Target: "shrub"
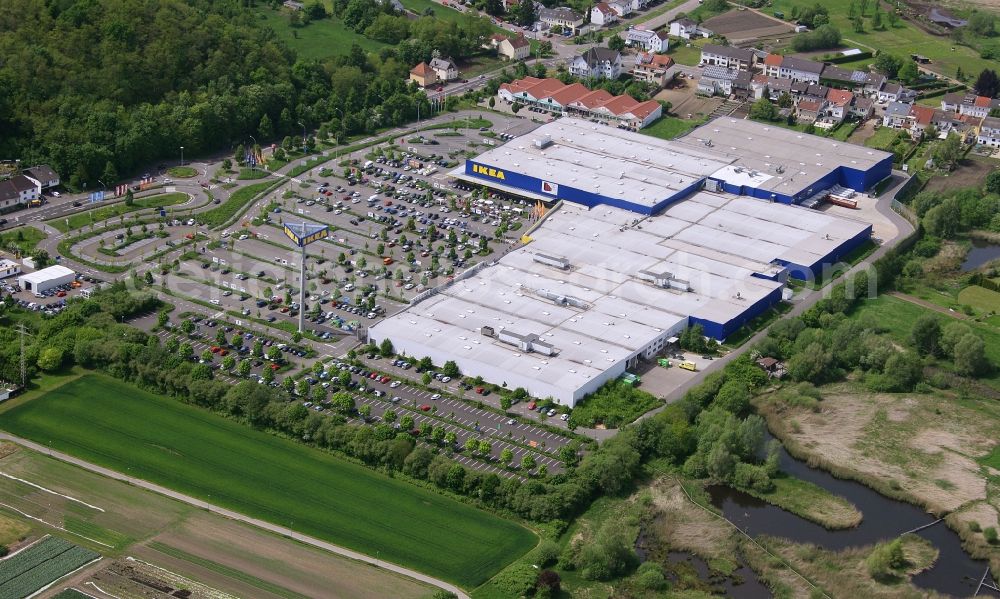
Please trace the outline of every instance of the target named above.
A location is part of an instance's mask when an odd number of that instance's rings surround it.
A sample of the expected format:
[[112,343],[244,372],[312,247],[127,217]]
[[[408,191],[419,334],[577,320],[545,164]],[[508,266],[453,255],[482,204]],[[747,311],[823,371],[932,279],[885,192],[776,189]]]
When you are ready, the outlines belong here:
[[544,567],[554,562],[559,558],[560,548],[556,542],[547,539],[542,540],[534,552],[534,560],[539,567]]
[[998,534],[996,528],[992,527],[989,527],[985,529],[984,528],[983,533],[984,537],[988,543],[993,544],[993,545],[998,544]]

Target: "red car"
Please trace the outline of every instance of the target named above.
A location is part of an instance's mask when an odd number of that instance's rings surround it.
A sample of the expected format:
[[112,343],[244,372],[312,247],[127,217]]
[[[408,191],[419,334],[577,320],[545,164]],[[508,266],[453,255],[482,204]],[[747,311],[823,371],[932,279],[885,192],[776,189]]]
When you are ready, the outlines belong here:
[[430,405],[424,404],[420,406],[420,410],[425,412],[430,411],[431,407]]
[[391,380],[390,377],[386,376],[382,376],[379,380],[380,380],[380,382],[384,384],[388,384]]
[[210,349],[211,353],[217,353],[222,349],[218,346],[212,346]]
[[531,410],[535,410],[537,406],[536,407],[536,402],[532,401],[527,405],[527,409]]
[[374,372],[372,372],[369,376],[368,378],[372,380],[375,380],[379,378],[379,377],[378,373]]
[[278,364],[274,363],[270,364],[271,371],[277,371],[280,367]]

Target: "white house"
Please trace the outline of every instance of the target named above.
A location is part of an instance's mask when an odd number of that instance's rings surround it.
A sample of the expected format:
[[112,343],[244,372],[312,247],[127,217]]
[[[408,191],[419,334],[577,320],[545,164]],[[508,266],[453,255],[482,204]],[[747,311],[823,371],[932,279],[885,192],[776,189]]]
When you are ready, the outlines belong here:
[[619,14],[605,2],[599,2],[592,7],[591,14],[591,22],[596,25],[601,26],[606,26],[618,21]]
[[720,66],[711,65],[705,67],[701,77],[698,82],[697,92],[701,94],[710,95],[720,95],[727,96],[731,94],[733,90],[733,83],[740,71]]
[[549,28],[558,27],[568,29],[575,35],[580,27],[584,25],[584,16],[566,7],[559,7],[555,8],[543,8],[538,11],[538,17],[541,22],[546,24]]
[[27,203],[40,197],[41,189],[39,182],[23,175],[17,175],[6,180],[0,181],[0,210],[27,204]]
[[491,45],[496,49],[499,56],[511,61],[524,60],[530,56],[530,43],[522,36],[518,36],[511,38],[498,34],[491,37]]
[[620,77],[622,70],[621,56],[619,52],[608,48],[595,47],[588,50],[581,55],[576,57],[570,67],[571,74],[583,78],[590,77],[615,80]]
[[439,58],[434,58],[430,61],[429,66],[436,74],[438,80],[445,81],[450,81],[458,78],[458,70],[455,61],[449,57],[443,57]]
[[897,83],[886,83],[877,93],[878,101],[882,103],[892,103],[902,101],[902,97],[903,87]]
[[694,37],[700,37],[707,38],[711,37],[713,33],[709,30],[703,28],[698,24],[692,20],[687,18],[682,18],[670,23],[669,28],[669,34],[672,36],[687,39]]
[[17,275],[21,273],[21,268],[18,263],[7,259],[2,259],[0,262],[0,279],[2,279]]
[[626,44],[630,46],[642,49],[648,52],[659,53],[665,53],[668,49],[669,34],[664,31],[654,31],[636,28],[630,28],[625,33]]
[[1000,118],[986,116],[983,120],[977,135],[977,143],[993,147],[1000,147]]
[[39,165],[24,170],[23,174],[39,182],[41,190],[44,190],[56,187],[60,184],[60,176],[48,165]]
[[728,46],[724,46],[711,44],[706,44],[701,51],[701,66],[717,66],[737,70],[749,70],[754,66],[756,58],[756,52],[752,49],[745,49]]
[[649,53],[638,53],[635,63],[631,72],[633,79],[650,83],[654,83],[660,87],[662,87],[675,76],[676,66],[672,58],[666,55]]
[[627,17],[633,12],[632,0],[611,0],[606,4],[621,18]]
[[908,103],[898,102],[893,101],[889,103],[884,112],[882,122],[883,126],[894,128],[902,128],[910,119],[911,109],[912,105]]
[[824,67],[823,63],[808,60],[799,58],[774,54],[768,54],[763,61],[764,74],[773,77],[795,81],[804,81],[818,84]]

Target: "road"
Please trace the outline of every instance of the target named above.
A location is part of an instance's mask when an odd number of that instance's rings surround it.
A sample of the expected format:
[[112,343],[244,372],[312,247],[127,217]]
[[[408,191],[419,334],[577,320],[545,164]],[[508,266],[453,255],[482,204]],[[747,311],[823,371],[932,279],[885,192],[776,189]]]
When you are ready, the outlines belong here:
[[[666,25],[675,19],[676,15],[680,13],[689,13],[699,6],[699,0],[688,0],[680,5],[652,18],[637,24],[642,26],[647,29],[657,29]],[[625,37],[626,33],[624,30],[618,33],[621,37]]]
[[22,438],[0,432],[0,439],[12,442],[86,470],[148,490],[198,508],[284,536],[347,558],[363,562],[451,592],[464,599],[469,599],[468,595],[461,589],[449,583],[439,580],[416,571],[302,534],[285,527],[247,516],[242,514],[172,490],[150,482],[123,474],[118,472],[77,458]]

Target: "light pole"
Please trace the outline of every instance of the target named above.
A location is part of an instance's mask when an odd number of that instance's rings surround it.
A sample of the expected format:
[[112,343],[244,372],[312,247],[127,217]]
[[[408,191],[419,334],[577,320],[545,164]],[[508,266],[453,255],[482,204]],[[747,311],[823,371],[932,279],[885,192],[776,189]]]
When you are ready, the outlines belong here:
[[302,128],[303,133],[302,137],[303,145],[303,155],[307,154],[306,135],[306,129],[305,125],[301,122],[297,122]]
[[184,166],[184,161],[183,154],[184,146],[180,146],[180,166]]

